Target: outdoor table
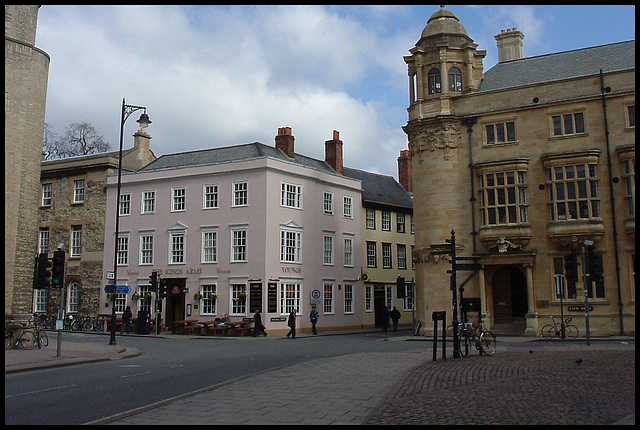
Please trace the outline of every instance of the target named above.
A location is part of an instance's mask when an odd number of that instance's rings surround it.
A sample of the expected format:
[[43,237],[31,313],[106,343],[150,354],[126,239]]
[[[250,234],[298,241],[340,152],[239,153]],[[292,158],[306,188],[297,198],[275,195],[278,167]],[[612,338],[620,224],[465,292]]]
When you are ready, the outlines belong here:
[[186,328],[187,327],[198,322],[194,319],[191,320],[183,320],[175,321],[171,322],[172,326],[172,333],[183,334],[185,334]]

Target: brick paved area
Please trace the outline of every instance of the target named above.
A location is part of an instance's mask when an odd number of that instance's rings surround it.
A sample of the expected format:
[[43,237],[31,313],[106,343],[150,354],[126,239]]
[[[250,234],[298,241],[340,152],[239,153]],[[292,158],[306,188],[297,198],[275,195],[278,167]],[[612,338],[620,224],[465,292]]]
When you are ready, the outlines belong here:
[[490,357],[475,355],[465,358],[425,363],[412,370],[390,391],[391,397],[379,404],[366,420],[366,424],[557,424],[610,424],[635,413],[635,351],[537,351],[497,355]]

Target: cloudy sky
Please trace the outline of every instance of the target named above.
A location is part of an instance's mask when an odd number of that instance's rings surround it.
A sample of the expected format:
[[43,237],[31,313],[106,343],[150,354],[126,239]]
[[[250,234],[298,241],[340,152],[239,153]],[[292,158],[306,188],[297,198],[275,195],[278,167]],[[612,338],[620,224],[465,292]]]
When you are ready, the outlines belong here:
[[[122,98],[127,104],[147,106],[152,125],[148,128],[154,153],[158,155],[258,141],[273,146],[278,127],[292,126],[297,153],[324,159],[324,141],[332,139],[332,130],[339,130],[344,144],[345,165],[397,177],[397,159],[400,150],[407,148],[407,138],[401,127],[407,123],[408,91],[407,68],[403,58],[418,40],[429,18],[440,6],[45,6],[40,7],[36,46],[51,55],[46,120],[56,134],[64,134],[65,126],[73,122],[90,122],[116,150],[118,146]],[[473,6],[455,5],[446,7],[458,16],[473,40],[487,53],[484,63],[485,72],[498,62],[495,35],[503,29],[516,27],[525,33],[524,52],[526,57],[635,39],[635,6]],[[135,112],[126,123],[124,147],[131,147],[140,112]]]

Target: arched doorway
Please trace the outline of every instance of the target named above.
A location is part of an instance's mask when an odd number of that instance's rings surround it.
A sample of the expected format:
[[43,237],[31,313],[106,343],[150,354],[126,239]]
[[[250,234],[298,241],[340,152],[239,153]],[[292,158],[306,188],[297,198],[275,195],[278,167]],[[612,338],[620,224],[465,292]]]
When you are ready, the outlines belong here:
[[514,322],[514,320],[523,321],[528,310],[526,277],[518,268],[511,266],[506,266],[497,270],[493,278],[492,284],[493,300],[493,322],[499,324],[509,324]]

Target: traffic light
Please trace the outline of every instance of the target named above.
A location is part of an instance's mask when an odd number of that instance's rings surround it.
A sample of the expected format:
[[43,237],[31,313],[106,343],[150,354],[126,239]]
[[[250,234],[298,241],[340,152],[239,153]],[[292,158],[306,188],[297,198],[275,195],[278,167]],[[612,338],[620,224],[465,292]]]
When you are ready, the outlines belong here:
[[397,298],[404,298],[405,296],[405,278],[398,275],[397,280]]
[[568,282],[577,282],[579,278],[578,279],[577,262],[577,254],[575,250],[572,250],[572,253],[564,256],[565,263],[564,266],[565,272],[565,276]]
[[48,255],[45,253],[43,253],[38,255],[36,259],[36,265],[33,289],[47,289],[51,284],[51,279],[52,274],[50,269],[53,263],[48,259]]
[[167,294],[167,281],[164,279],[160,279],[159,285],[158,296],[161,299],[165,298]]
[[58,251],[54,251],[52,267],[51,271],[52,275],[51,284],[52,288],[63,288],[64,286],[65,252],[61,250],[56,250]]
[[589,273],[590,279],[596,282],[602,279],[604,273],[603,264],[603,258],[601,254],[590,253],[589,258]]
[[155,271],[153,271],[149,277],[150,279],[151,288],[153,292],[157,292],[158,286],[158,279],[157,272]]

